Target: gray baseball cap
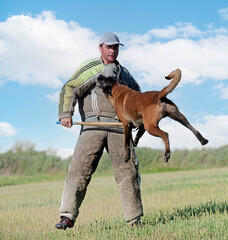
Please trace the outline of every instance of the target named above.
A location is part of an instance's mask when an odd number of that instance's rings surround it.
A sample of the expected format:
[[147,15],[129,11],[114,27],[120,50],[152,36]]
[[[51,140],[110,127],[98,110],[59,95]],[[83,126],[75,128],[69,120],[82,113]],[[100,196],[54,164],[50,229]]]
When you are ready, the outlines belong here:
[[111,32],[108,32],[106,33],[100,37],[99,41],[99,45],[100,45],[104,43],[107,45],[113,45],[118,44],[124,46],[121,42],[120,44],[119,37],[117,35]]

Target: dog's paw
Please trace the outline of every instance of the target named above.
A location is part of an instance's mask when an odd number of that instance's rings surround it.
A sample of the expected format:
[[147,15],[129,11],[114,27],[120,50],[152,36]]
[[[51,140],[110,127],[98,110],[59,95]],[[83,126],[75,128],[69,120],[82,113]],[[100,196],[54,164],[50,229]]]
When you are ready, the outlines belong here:
[[170,152],[166,152],[164,156],[164,162],[168,162],[168,161],[170,158],[171,153]]
[[136,147],[137,147],[138,143],[138,141],[133,141],[133,146]]
[[208,140],[203,138],[203,139],[200,141],[202,145],[206,145],[209,141]]

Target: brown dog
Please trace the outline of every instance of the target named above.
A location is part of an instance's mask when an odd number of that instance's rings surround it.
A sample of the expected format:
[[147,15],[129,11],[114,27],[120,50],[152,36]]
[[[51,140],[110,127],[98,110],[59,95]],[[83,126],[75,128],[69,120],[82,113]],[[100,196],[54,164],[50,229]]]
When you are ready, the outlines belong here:
[[131,132],[133,128],[139,127],[139,129],[134,140],[134,146],[137,146],[139,140],[146,130],[149,134],[162,138],[165,144],[165,150],[164,161],[168,162],[170,155],[170,150],[168,134],[160,129],[158,125],[159,121],[167,116],[179,122],[192,131],[202,145],[208,144],[208,140],[203,137],[195,128],[193,128],[184,115],[180,113],[176,105],[170,100],[166,98],[167,94],[171,93],[181,79],[181,71],[177,69],[171,73],[165,78],[169,80],[173,79],[167,87],[160,91],[150,91],[143,93],[135,91],[124,85],[120,85],[117,80],[111,77],[105,77],[100,75],[98,79],[102,89],[113,106],[116,112],[118,117],[124,126],[125,142],[125,154],[124,158],[126,162],[130,156],[130,142],[132,138]]

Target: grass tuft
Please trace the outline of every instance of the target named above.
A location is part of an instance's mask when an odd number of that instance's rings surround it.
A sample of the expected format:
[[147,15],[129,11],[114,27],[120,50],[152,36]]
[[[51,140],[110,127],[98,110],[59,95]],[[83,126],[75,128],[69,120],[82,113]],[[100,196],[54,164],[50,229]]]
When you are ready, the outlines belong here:
[[205,215],[205,216],[214,214],[218,213],[221,214],[228,213],[228,205],[227,201],[218,203],[214,201],[210,201],[212,202],[203,203],[197,206],[189,205],[191,206],[185,206],[184,208],[180,209],[174,209],[174,211],[165,213],[165,212],[160,211],[159,215],[148,217],[144,219],[144,224],[148,224],[154,226],[158,224],[159,223],[165,224],[175,220],[180,219],[187,220],[193,217],[198,218],[199,218]]

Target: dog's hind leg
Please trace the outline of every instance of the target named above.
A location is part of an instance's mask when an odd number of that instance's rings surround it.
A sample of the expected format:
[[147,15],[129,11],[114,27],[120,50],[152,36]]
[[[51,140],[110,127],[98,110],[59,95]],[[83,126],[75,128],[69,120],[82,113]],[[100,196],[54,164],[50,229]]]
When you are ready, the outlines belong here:
[[202,145],[204,145],[208,143],[208,140],[203,137],[200,133],[200,132],[195,129],[188,121],[186,117],[181,113],[179,111],[176,105],[175,104],[173,105],[169,105],[169,108],[172,108],[172,111],[169,111],[169,117],[176,121],[177,121],[186,127],[193,132],[194,136],[195,135]]
[[164,161],[167,163],[170,158],[171,152],[170,154],[170,149],[169,138],[168,133],[163,131],[157,126],[154,126],[150,125],[148,126],[144,126],[147,132],[152,135],[158,137],[162,138],[162,140],[163,140],[165,144],[165,148]]
[[144,125],[141,125],[139,128],[138,132],[137,133],[133,142],[135,148],[138,144],[139,140],[145,132]]

